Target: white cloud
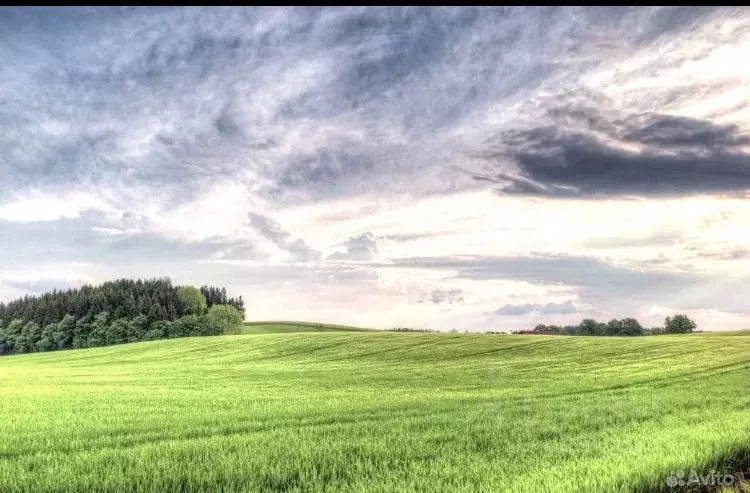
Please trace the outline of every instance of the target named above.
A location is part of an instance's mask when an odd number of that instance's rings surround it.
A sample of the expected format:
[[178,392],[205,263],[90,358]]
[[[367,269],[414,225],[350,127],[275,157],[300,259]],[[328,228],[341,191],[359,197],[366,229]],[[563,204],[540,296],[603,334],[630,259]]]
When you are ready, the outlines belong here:
[[45,193],[34,189],[0,205],[0,220],[19,222],[53,221],[65,218],[79,218],[81,213],[88,210],[110,211],[114,209],[100,197],[90,191],[78,191],[59,193]]

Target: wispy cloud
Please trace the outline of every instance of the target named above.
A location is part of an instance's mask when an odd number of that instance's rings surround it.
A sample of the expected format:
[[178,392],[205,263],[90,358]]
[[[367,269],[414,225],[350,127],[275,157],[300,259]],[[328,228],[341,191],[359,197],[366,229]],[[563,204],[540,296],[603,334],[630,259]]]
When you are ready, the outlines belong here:
[[316,250],[309,245],[301,238],[293,239],[290,233],[282,228],[278,222],[266,216],[252,212],[248,214],[250,227],[262,236],[269,240],[280,249],[289,253],[289,260],[304,262],[308,261],[319,260],[321,256],[320,252]]
[[536,313],[544,315],[566,315],[576,313],[577,310],[573,304],[572,299],[562,303],[557,303],[549,302],[545,304],[533,304],[529,303],[513,305],[508,303],[495,311],[494,315],[514,316],[525,315],[532,313]]
[[457,288],[448,290],[436,289],[426,294],[418,301],[421,303],[427,302],[435,304],[448,303],[446,304],[460,303],[464,302],[463,291]]

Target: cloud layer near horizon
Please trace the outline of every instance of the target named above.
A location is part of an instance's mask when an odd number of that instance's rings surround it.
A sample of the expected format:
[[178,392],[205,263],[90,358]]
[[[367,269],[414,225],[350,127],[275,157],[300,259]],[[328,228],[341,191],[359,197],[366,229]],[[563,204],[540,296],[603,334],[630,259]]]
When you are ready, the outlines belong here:
[[746,98],[750,49],[749,8],[135,8],[0,8],[0,206],[1,299],[115,277],[168,275],[178,282],[218,282],[248,299],[249,318],[295,318],[382,327],[411,325],[478,330],[524,328],[540,322],[569,323],[588,317],[634,316],[651,325],[677,310],[692,314],[707,329],[726,329],[750,322],[750,313],[738,294],[750,283],[750,249],[744,232],[750,224],[750,104]]

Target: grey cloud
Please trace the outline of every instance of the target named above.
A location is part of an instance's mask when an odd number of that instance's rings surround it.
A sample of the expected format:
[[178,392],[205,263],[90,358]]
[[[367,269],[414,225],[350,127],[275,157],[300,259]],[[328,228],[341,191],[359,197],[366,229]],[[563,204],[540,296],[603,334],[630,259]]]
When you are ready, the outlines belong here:
[[247,242],[239,241],[232,242],[228,241],[220,246],[219,250],[215,252],[211,255],[211,259],[222,260],[250,260],[261,261],[268,260],[269,256],[266,252],[261,251],[256,244]]
[[280,248],[286,248],[291,235],[276,221],[266,216],[252,212],[248,212],[249,224],[255,231],[272,241],[277,246]]
[[387,236],[387,240],[398,242],[407,242],[427,238],[432,238],[436,237],[440,235],[440,233],[406,233],[404,234],[391,234]]
[[125,211],[122,216],[122,223],[124,227],[129,229],[133,228],[142,228],[146,225],[147,219],[143,215],[130,211]]
[[325,284],[368,287],[373,288],[378,280],[378,275],[373,270],[350,265],[318,263],[312,264],[257,264],[251,265],[234,262],[214,261],[196,266],[196,271],[209,277],[213,274],[219,279],[228,281],[242,279],[243,283],[257,285],[261,291],[264,285],[271,285],[278,287],[291,284],[310,287],[316,289],[321,285]]
[[145,261],[155,261],[169,263],[189,260],[196,261],[201,261],[217,258],[241,260],[265,260],[267,255],[259,250],[257,245],[252,240],[222,236],[214,236],[198,240],[182,240],[167,238],[155,232],[140,232],[135,234],[99,238],[95,240],[98,249],[109,256],[116,256],[122,259],[132,256]]
[[[556,197],[600,197],[626,195],[667,196],[730,192],[750,189],[750,153],[745,148],[750,145],[750,136],[741,133],[737,126],[719,125],[706,121],[658,114],[638,115],[622,118],[588,106],[554,107],[547,113],[551,123],[540,126],[501,132],[492,143],[493,150],[483,156],[490,161],[497,163],[497,172],[474,175],[476,179],[498,183],[502,193]],[[638,149],[627,149],[625,144],[638,144]],[[510,162],[518,169],[507,168]]]
[[716,260],[742,260],[750,258],[750,249],[742,248],[735,248],[717,252],[701,252],[697,255],[702,258],[706,258]]
[[442,193],[478,186],[449,165],[461,159],[462,140],[450,137],[459,128],[465,136],[491,105],[513,103],[555,77],[567,78],[610,57],[613,46],[632,51],[650,42],[648,33],[669,36],[685,28],[685,19],[699,22],[706,13],[684,8],[623,9],[603,8],[300,8],[211,8],[2,9],[0,54],[7,70],[0,80],[4,93],[13,95],[0,105],[0,200],[20,189],[83,186],[106,188],[119,200],[130,203],[158,191],[156,198],[166,208],[192,199],[217,177],[243,182],[265,198],[282,204],[375,191]]
[[[157,261],[169,265],[210,259],[230,250],[237,252],[243,249],[246,254],[254,251],[255,245],[250,240],[216,236],[194,241],[188,241],[169,238],[153,231],[143,230],[122,230],[123,220],[118,217],[111,217],[100,212],[89,211],[76,218],[67,218],[54,221],[25,223],[0,220],[0,226],[6,234],[0,235],[0,250],[7,265],[34,265],[42,259],[46,262],[80,262],[103,263],[109,265],[126,265],[138,261],[148,262]],[[254,254],[252,259],[262,259],[261,254]],[[18,244],[25,246],[17,249]],[[110,230],[117,234],[109,234]]]
[[493,314],[507,316],[519,316],[528,314],[534,312],[546,315],[564,315],[576,313],[576,309],[571,299],[562,303],[555,303],[549,302],[545,304],[519,304],[515,305],[507,304],[495,311]]
[[393,260],[392,266],[414,268],[435,269],[454,273],[453,278],[478,281],[487,280],[506,280],[523,281],[540,285],[568,287],[575,290],[584,303],[594,306],[606,306],[614,303],[618,306],[633,309],[652,304],[654,299],[675,298],[675,305],[681,303],[677,295],[685,290],[704,285],[709,278],[698,273],[660,270],[639,270],[613,265],[604,261],[583,256],[531,254],[527,256],[494,257],[488,256],[448,257],[444,258],[426,257]]
[[376,236],[369,232],[360,235],[351,237],[343,243],[344,252],[334,252],[327,257],[327,260],[347,260],[363,262],[374,260],[379,251],[379,241],[384,238]]
[[303,262],[316,261],[321,259],[321,253],[299,238],[292,241],[292,235],[282,227],[278,222],[271,218],[254,212],[249,212],[248,217],[250,227],[258,233],[272,242],[279,248],[288,252],[291,261],[296,262]]
[[301,239],[297,239],[286,246],[293,260],[300,262],[307,262],[320,260],[321,256],[320,252],[308,245]]
[[436,289],[428,293],[427,293],[420,298],[419,303],[429,302],[435,304],[448,303],[446,304],[464,303],[463,292],[461,289],[454,289],[446,290]]
[[716,6],[698,6],[691,8],[683,8],[653,9],[648,13],[652,15],[644,15],[641,19],[640,25],[638,28],[636,42],[641,43],[651,42],[661,37],[666,37],[676,30],[689,29],[697,21],[706,17],[718,9]]
[[628,141],[635,141],[664,148],[685,148],[709,149],[715,152],[725,149],[750,145],[750,136],[740,134],[739,128],[735,125],[718,125],[710,122],[683,117],[664,115],[646,115],[630,123],[621,139]]
[[620,285],[632,278],[637,281],[649,279],[655,280],[664,274],[664,280],[684,281],[680,273],[640,272],[616,266],[594,258],[563,254],[555,255],[531,253],[527,256],[473,256],[451,257],[416,257],[393,260],[393,265],[398,266],[418,268],[427,268],[456,271],[459,278],[479,280],[509,278],[539,283],[564,284],[571,284],[584,285],[592,285],[601,276],[611,278],[616,275]]
[[556,287],[567,287],[574,290],[583,304],[620,313],[634,313],[657,304],[685,310],[712,308],[722,311],[750,315],[744,294],[750,287],[750,278],[741,278],[726,282],[718,289],[714,277],[690,270],[688,266],[672,266],[670,270],[659,269],[653,262],[645,262],[644,268],[616,266],[599,259],[570,255],[549,255],[533,254],[528,256],[508,257],[477,256],[437,258],[433,257],[411,258],[395,260],[388,266],[415,268],[434,269],[453,273],[453,278],[479,281],[486,280],[511,280]]
[[669,231],[663,231],[650,234],[643,238],[631,237],[616,237],[590,240],[585,243],[585,246],[595,248],[639,247],[646,246],[671,246],[678,242],[681,238],[680,233]]

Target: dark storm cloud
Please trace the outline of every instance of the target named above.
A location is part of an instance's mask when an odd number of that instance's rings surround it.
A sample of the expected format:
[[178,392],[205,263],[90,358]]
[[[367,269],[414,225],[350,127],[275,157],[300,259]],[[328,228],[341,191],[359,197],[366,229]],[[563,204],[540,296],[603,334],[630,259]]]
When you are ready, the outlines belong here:
[[621,138],[626,141],[634,141],[666,149],[680,149],[689,148],[697,151],[708,150],[715,152],[750,145],[750,136],[740,134],[737,125],[719,125],[704,121],[689,118],[664,115],[649,115],[632,123]]
[[[655,114],[634,115],[624,118],[586,106],[573,107],[556,107],[547,112],[551,122],[543,126],[503,131],[491,144],[496,150],[484,156],[498,163],[499,172],[476,175],[477,179],[502,184],[501,191],[505,193],[556,197],[603,197],[627,195],[652,196],[673,196],[740,191],[750,189],[750,136],[742,133],[737,126],[715,124],[709,121]],[[515,169],[506,167],[509,162]]]

